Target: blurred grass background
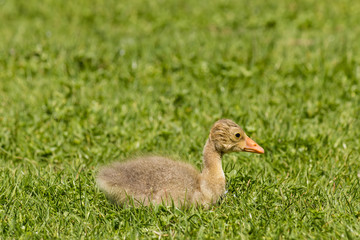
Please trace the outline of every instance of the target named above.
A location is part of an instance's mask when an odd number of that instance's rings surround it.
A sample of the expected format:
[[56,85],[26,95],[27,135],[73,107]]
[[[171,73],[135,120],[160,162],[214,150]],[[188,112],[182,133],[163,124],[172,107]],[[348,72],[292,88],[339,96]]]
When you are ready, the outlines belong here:
[[[104,238],[182,238],[321,239],[360,238],[359,154],[360,76],[360,2],[352,1],[254,1],[216,0],[208,2],[192,1],[133,0],[129,1],[23,1],[0,0],[0,235],[4,238]],[[201,168],[202,149],[211,126],[219,118],[231,118],[265,149],[266,155],[239,154],[225,155],[223,162],[230,192],[225,199],[209,211],[198,209],[184,210],[164,207],[132,209],[122,209],[109,204],[95,186],[94,177],[99,165],[140,153],[155,152],[186,160]]]

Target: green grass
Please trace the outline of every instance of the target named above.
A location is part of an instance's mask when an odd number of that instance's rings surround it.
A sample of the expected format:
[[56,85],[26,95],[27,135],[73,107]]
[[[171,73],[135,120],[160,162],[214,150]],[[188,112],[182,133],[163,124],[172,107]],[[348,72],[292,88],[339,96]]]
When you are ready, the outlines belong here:
[[[226,238],[255,239],[360,239],[360,119],[360,2],[347,0],[341,1],[310,0],[302,1],[243,1],[231,0],[195,1],[134,0],[80,1],[30,0],[24,1],[0,0],[0,168],[0,238],[4,239],[155,238],[197,238],[222,239]],[[229,193],[224,200],[209,210],[199,209],[182,210],[169,207],[122,209],[108,203],[103,194],[96,188],[94,178],[98,166],[139,153],[156,152],[183,159],[201,168],[202,149],[212,124],[219,118],[229,118],[239,123],[251,137],[266,149],[264,156],[245,153],[226,155],[223,160]]]

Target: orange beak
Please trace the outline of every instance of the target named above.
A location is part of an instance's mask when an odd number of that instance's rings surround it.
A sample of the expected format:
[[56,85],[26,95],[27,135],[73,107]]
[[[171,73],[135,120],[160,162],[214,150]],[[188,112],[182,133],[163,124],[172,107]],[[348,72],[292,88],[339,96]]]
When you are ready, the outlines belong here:
[[251,139],[252,138],[247,137],[246,140],[246,146],[244,147],[244,151],[247,152],[257,153],[262,154],[264,153],[264,149],[257,144],[256,142]]

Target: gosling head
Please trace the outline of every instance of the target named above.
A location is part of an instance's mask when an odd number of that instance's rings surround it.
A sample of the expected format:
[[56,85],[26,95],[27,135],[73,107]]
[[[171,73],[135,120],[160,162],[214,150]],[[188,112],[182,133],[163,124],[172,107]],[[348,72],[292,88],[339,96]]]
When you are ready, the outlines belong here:
[[258,145],[255,141],[248,137],[241,127],[231,120],[227,119],[223,119],[216,122],[211,129],[209,138],[213,143],[217,151],[221,153],[236,152],[245,152],[260,153],[260,154],[264,153],[264,149]]

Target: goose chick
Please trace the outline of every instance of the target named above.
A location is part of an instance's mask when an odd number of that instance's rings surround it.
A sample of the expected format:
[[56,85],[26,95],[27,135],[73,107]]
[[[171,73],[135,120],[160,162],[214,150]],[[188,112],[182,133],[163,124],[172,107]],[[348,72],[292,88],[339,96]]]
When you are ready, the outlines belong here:
[[121,205],[127,205],[131,203],[135,205],[163,204],[167,205],[174,204],[177,206],[199,205],[208,206],[215,203],[225,192],[225,176],[222,168],[221,159],[224,153],[235,152],[241,152],[264,153],[264,149],[247,136],[240,126],[228,119],[223,119],[216,122],[211,129],[209,136],[203,151],[203,162],[204,166],[201,173],[195,168],[189,164],[159,156],[143,157],[124,162],[117,162],[102,168],[97,175],[97,184],[111,202]]

